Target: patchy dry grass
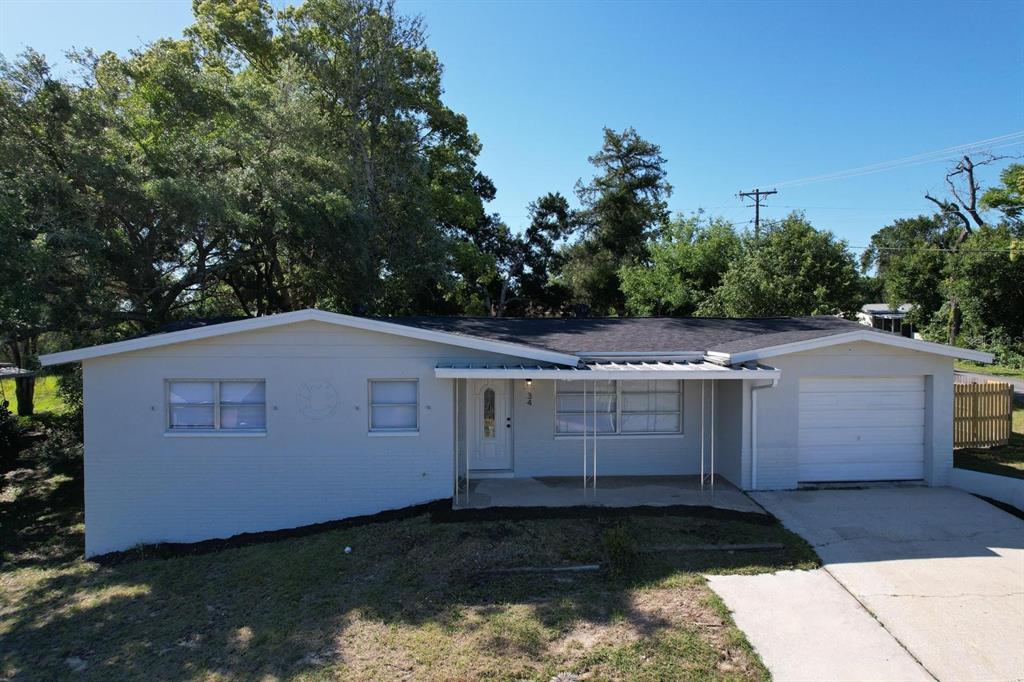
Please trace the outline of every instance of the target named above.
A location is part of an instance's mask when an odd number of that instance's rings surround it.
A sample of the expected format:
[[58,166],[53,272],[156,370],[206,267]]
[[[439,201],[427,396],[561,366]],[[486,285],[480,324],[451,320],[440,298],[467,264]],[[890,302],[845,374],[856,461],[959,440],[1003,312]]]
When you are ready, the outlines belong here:
[[1024,406],[1017,405],[1014,407],[1012,418],[1012,430],[1009,445],[990,448],[973,448],[958,450],[954,453],[954,466],[961,468],[1017,478],[1024,478]]
[[[588,679],[657,680],[678,679],[753,680],[768,674],[718,598],[705,585],[702,572],[754,572],[815,565],[816,557],[806,544],[779,526],[742,519],[721,520],[681,515],[503,521],[434,522],[427,516],[345,529],[196,556],[142,560],[105,567],[79,559],[82,543],[80,479],[74,468],[37,444],[8,476],[3,500],[5,561],[0,585],[0,677],[57,680],[75,671],[83,679],[345,679],[546,680],[564,671]],[[782,542],[787,549],[773,552],[681,552],[644,556],[639,568],[622,579],[600,574],[494,575],[488,568],[604,562],[602,536],[611,527],[620,527],[643,545],[721,542]]]

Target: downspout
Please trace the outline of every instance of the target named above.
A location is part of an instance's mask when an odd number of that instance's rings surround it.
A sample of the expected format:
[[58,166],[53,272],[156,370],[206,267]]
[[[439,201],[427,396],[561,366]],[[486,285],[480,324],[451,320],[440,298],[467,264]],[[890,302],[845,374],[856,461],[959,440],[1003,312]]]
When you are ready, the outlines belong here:
[[757,391],[764,389],[775,388],[778,383],[778,379],[771,379],[770,383],[751,387],[751,490],[758,490],[757,479],[757,472],[758,452],[757,445],[758,441],[757,436]]

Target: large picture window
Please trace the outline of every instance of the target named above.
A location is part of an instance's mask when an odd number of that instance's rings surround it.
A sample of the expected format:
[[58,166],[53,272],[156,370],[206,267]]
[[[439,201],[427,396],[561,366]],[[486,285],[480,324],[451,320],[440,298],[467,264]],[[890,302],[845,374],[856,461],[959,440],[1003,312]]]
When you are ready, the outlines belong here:
[[369,385],[370,419],[370,432],[403,432],[412,433],[418,431],[418,380],[370,380]]
[[582,382],[556,382],[556,434],[562,435],[583,434],[585,417],[586,431],[590,433],[629,435],[682,433],[682,405],[681,382],[674,380],[643,380],[639,381],[606,381],[586,382],[586,391]]
[[171,380],[166,383],[168,400],[167,429],[172,432],[191,431],[259,432],[266,430],[266,411],[265,380]]
[[556,403],[556,432],[562,434],[584,433],[584,418],[586,418],[586,430],[591,432],[596,429],[598,433],[616,433],[618,424],[617,417],[617,401],[616,382],[612,381],[586,382],[585,390],[583,382],[557,384]]

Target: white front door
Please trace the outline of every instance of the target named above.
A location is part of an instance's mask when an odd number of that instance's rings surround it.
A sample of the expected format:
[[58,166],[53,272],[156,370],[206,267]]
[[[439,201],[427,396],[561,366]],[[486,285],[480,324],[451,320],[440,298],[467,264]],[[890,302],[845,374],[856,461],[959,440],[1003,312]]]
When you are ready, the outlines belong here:
[[475,448],[471,460],[471,469],[486,471],[507,471],[512,469],[512,418],[510,400],[510,389],[508,380],[489,380],[475,382],[475,389],[472,394],[474,408],[471,412],[475,421],[471,431],[474,435]]

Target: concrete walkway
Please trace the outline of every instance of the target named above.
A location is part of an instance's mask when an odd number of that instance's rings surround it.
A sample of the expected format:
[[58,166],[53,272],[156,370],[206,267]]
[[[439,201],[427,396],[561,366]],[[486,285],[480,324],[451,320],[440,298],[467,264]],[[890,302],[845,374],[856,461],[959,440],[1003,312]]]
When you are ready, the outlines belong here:
[[[813,545],[825,564],[823,571],[850,596],[843,617],[823,606],[817,609],[809,605],[817,602],[843,608],[833,588],[818,585],[819,579],[809,578],[801,605],[787,610],[785,600],[798,598],[787,588],[785,575],[748,577],[769,584],[774,576],[780,582],[765,589],[781,591],[775,626],[802,632],[783,643],[783,656],[775,653],[780,647],[769,638],[777,635],[755,628],[747,633],[755,647],[764,649],[765,662],[779,679],[801,679],[802,670],[786,666],[786,657],[803,656],[819,661],[818,679],[852,679],[862,670],[866,680],[878,665],[906,666],[883,648],[870,644],[877,636],[862,628],[835,642],[824,654],[812,646],[817,631],[833,631],[839,639],[836,620],[863,621],[856,613],[858,606],[871,613],[890,638],[938,680],[1023,680],[1024,670],[1024,522],[964,492],[946,488],[881,488],[877,489],[801,491],[752,494],[758,502]],[[748,612],[764,608],[755,591],[724,586],[723,597],[741,624],[752,619]],[[877,651],[867,668],[850,669],[856,651]]]
[[893,637],[837,582],[823,568],[813,571],[785,571],[773,574],[708,576],[709,585],[725,602],[730,609],[738,626],[754,645],[776,681],[786,682],[837,681],[847,682],[933,679]]

